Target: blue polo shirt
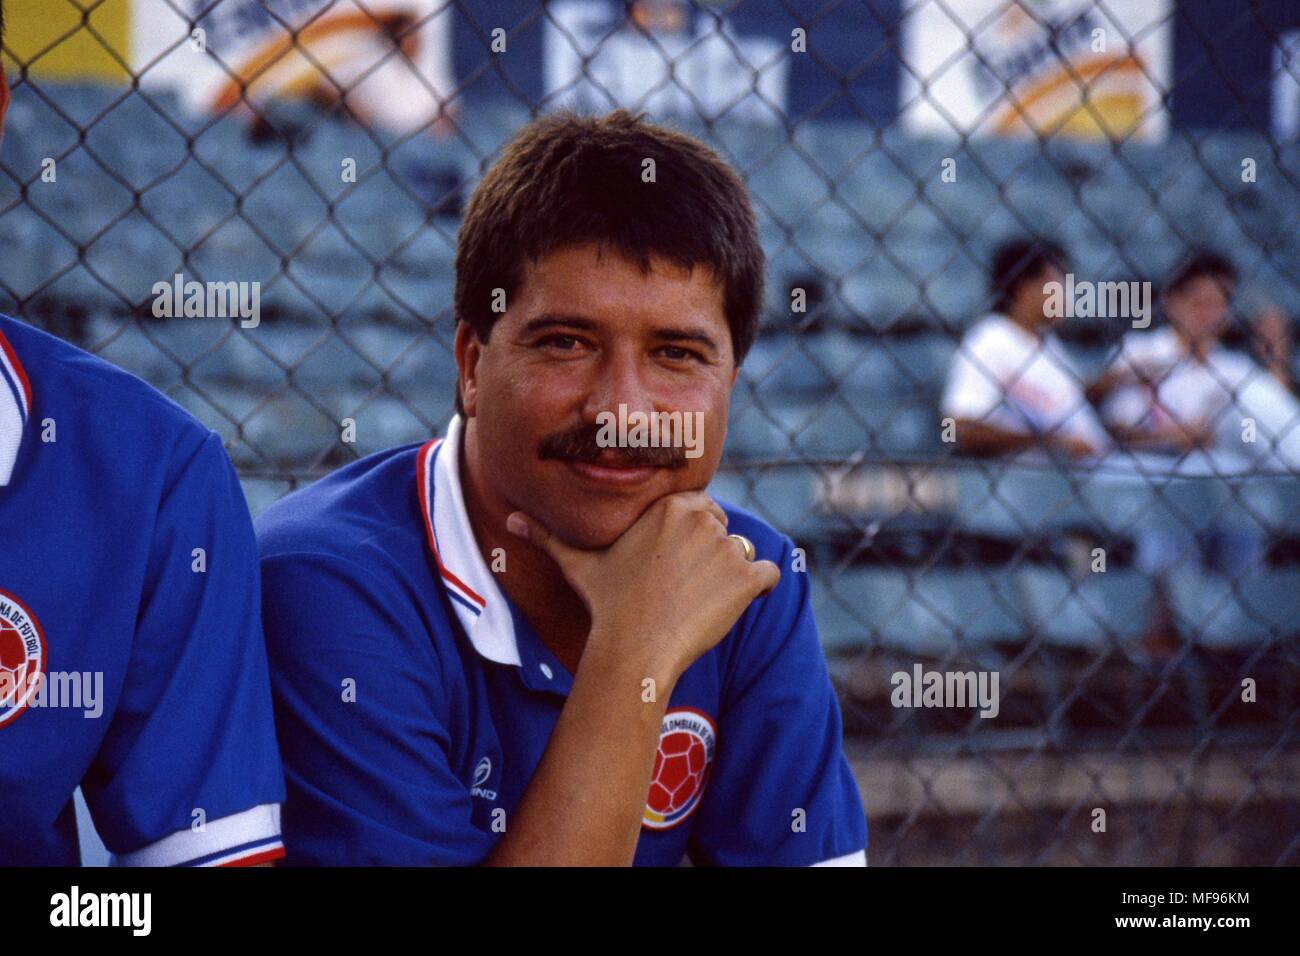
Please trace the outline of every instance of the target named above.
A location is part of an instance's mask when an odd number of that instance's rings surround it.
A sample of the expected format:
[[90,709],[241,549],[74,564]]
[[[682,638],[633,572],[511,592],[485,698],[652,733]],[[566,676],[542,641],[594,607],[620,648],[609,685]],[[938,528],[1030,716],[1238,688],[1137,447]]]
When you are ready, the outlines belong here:
[[[488,856],[533,776],[572,685],[572,677],[498,587],[473,538],[456,467],[463,425],[457,417],[443,440],[395,448],[354,463],[269,508],[257,521],[264,585],[263,609],[277,722],[289,789],[283,820],[288,862],[307,864],[477,865]],[[806,573],[792,571],[792,542],[746,512],[727,507],[731,529],[751,538],[759,554],[783,568],[779,586],[749,607],[726,638],[687,669],[675,687],[663,723],[635,861],[639,865],[713,864],[733,865],[865,864],[866,823],[856,784],[841,748],[841,720],[814,624]]]
[[86,352],[0,315],[0,865],[79,865],[74,793],[80,784],[100,836],[119,864],[130,865],[242,865],[283,856],[278,819],[284,784],[274,734],[260,614],[256,546],[244,498],[219,438],[148,385]]

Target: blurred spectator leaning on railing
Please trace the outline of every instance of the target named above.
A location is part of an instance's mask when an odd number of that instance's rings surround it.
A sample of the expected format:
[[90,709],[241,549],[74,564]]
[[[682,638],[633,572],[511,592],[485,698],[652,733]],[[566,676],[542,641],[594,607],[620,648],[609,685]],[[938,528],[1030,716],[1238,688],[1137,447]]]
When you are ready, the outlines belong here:
[[941,403],[941,416],[953,419],[958,450],[965,455],[1006,455],[1033,448],[1057,449],[1075,458],[1100,454],[1111,447],[1111,441],[1087,398],[1082,375],[1052,330],[1061,319],[1047,315],[1050,283],[1064,283],[1067,260],[1063,248],[1049,240],[1010,240],[996,249],[990,272],[994,309],[964,336],[952,362]]

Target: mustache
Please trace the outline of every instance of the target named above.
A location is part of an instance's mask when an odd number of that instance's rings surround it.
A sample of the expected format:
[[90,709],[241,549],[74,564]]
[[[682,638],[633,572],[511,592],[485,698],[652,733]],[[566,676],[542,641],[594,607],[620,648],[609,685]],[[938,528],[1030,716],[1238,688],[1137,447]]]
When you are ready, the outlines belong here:
[[687,465],[686,447],[602,447],[597,440],[602,427],[595,423],[587,423],[547,437],[540,443],[539,452],[541,459],[595,464],[611,455],[616,456],[617,464],[627,467],[655,467],[678,469]]

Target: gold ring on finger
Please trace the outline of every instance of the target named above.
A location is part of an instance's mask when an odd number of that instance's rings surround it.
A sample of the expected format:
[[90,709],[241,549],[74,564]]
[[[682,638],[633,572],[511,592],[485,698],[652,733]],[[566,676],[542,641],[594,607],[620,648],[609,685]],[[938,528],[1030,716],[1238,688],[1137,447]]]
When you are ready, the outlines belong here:
[[754,545],[747,537],[737,534],[729,534],[728,537],[738,542],[741,546],[745,560],[751,562],[753,561],[756,555],[756,550]]

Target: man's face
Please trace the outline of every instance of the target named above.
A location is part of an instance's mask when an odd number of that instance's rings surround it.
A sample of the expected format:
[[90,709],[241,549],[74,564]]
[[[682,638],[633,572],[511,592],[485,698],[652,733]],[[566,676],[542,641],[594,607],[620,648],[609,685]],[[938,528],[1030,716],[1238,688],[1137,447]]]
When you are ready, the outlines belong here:
[[1186,342],[1214,342],[1220,338],[1228,316],[1228,308],[1231,290],[1223,280],[1210,276],[1201,276],[1184,283],[1177,291],[1169,293],[1165,302],[1165,311],[1178,333]]
[[[497,499],[536,518],[566,543],[586,549],[611,545],[655,500],[669,493],[705,488],[716,470],[724,443],[730,391],[737,377],[730,334],[723,309],[723,289],[706,266],[687,271],[654,256],[648,276],[635,263],[607,250],[599,259],[596,245],[576,245],[553,252],[526,270],[521,286],[483,344],[464,324],[458,329],[457,354],[462,394],[482,478]],[[632,423],[633,413],[702,412],[698,457],[687,457],[684,449],[597,447],[598,414],[617,413],[623,404]]]

